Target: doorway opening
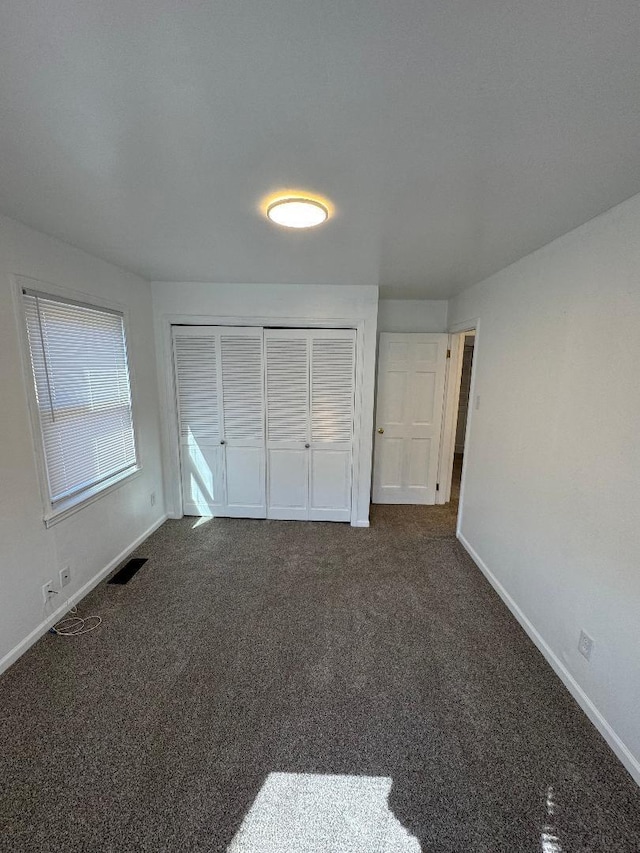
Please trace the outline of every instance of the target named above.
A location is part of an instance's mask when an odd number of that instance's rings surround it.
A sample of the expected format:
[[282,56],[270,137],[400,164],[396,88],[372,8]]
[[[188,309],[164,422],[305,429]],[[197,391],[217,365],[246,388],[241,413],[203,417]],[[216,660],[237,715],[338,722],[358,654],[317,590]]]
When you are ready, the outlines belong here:
[[445,397],[440,459],[438,503],[449,504],[457,517],[457,526],[459,530],[461,516],[464,486],[464,473],[468,448],[469,426],[473,409],[477,407],[477,401],[474,397],[474,360],[477,344],[477,322],[452,332],[450,340],[450,356]]
[[461,334],[462,351],[456,424],[456,429],[454,443],[454,453],[451,480],[451,501],[459,502],[461,481],[465,447],[466,432],[470,405],[471,379],[475,341],[475,330]]

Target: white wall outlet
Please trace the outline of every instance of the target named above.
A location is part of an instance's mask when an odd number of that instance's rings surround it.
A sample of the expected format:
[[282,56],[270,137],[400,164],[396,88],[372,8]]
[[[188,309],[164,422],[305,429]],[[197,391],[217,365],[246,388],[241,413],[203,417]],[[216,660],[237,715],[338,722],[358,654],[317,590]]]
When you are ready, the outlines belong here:
[[587,660],[590,660],[594,644],[594,640],[581,629],[578,646],[579,653]]
[[48,604],[50,600],[54,597],[56,593],[53,586],[53,581],[49,580],[42,585],[42,593],[43,599],[45,604]]
[[70,583],[71,576],[70,573],[70,566],[65,566],[59,571],[60,585],[61,588],[64,587]]
[[481,395],[477,394],[475,400],[475,406],[476,410],[479,410],[480,408],[480,396]]
[[150,504],[152,507],[155,506],[156,500],[156,495],[155,491],[154,491],[150,493]]

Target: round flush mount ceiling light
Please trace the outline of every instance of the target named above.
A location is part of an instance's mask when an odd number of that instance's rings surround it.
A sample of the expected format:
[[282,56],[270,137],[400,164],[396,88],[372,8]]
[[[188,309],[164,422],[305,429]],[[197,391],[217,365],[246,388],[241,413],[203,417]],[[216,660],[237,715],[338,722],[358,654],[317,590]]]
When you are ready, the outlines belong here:
[[321,201],[309,197],[286,195],[273,200],[267,205],[266,215],[274,223],[287,227],[301,229],[315,227],[325,222],[329,216],[328,206]]

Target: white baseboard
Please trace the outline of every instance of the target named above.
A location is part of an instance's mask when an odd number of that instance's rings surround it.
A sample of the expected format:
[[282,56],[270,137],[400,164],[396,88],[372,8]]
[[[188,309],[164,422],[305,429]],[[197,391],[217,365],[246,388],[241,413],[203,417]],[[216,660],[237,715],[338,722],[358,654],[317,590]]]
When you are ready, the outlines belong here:
[[10,666],[32,645],[58,621],[63,617],[66,612],[81,600],[120,563],[157,529],[167,520],[168,515],[164,514],[112,560],[92,578],[87,582],[33,630],[9,652],[0,661],[0,675]]
[[352,522],[351,526],[361,528],[367,528],[371,525],[370,524],[369,520],[357,520],[354,522]]
[[631,752],[554,652],[504,587],[498,580],[459,530],[457,538],[531,639],[562,681],[565,686],[635,781],[640,787],[640,762]]

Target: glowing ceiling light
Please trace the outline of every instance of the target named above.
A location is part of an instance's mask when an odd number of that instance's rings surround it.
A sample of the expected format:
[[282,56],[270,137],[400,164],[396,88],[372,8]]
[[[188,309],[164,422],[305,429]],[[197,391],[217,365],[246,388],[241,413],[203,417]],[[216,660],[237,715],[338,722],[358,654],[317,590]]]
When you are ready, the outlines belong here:
[[321,224],[327,220],[329,215],[328,207],[319,200],[301,196],[286,196],[274,200],[268,205],[266,213],[268,218],[276,224],[291,228],[310,228]]

